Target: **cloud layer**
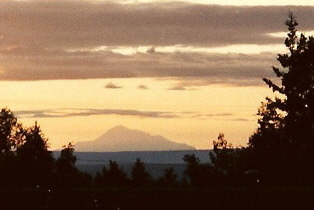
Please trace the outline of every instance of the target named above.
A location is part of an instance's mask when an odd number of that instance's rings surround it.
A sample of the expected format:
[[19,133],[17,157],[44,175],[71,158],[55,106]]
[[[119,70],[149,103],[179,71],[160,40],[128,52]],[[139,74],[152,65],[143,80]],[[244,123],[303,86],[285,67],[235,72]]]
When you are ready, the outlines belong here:
[[77,109],[69,108],[67,109],[32,110],[16,111],[15,113],[18,117],[25,118],[49,118],[72,117],[90,116],[99,115],[112,115],[129,116],[149,118],[197,118],[201,119],[217,117],[230,117],[234,115],[231,113],[221,113],[203,114],[192,112],[173,112],[151,111],[132,110],[118,109]]
[[111,109],[110,109],[58,109],[54,110],[43,110],[21,111],[16,111],[15,113],[18,117],[35,118],[46,118],[73,117],[84,116],[103,115],[111,115],[132,116],[140,117],[159,118],[177,118],[178,116],[173,113],[167,112],[144,111],[134,110]]
[[[282,43],[283,39],[267,34],[284,31],[285,27],[283,23],[289,9],[295,12],[301,24],[302,30],[306,31],[313,30],[312,19],[314,15],[314,7],[241,7],[200,5],[184,3],[144,4],[122,4],[68,1],[60,2],[42,1],[40,2],[0,2],[0,14],[1,18],[0,29],[0,80],[39,80],[62,79],[110,78],[148,77],[169,78],[176,78],[183,84],[204,84],[221,83],[237,85],[256,85],[261,84],[260,77],[271,77],[271,65],[275,65],[275,54],[271,53],[253,54],[234,53],[196,52],[192,49],[199,47],[208,48],[242,44],[250,44],[265,45]],[[169,46],[191,46],[191,51],[158,52],[158,48]],[[144,52],[139,52],[128,54],[121,53],[126,48],[137,48],[142,46],[151,46]]]

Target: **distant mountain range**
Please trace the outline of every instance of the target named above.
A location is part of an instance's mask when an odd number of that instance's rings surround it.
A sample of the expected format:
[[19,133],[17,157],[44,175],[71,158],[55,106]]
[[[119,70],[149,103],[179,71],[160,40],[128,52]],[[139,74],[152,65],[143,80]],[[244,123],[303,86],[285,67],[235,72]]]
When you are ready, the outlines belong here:
[[195,150],[196,148],[192,146],[186,144],[178,143],[171,141],[159,135],[154,136],[144,132],[137,130],[133,130],[122,126],[118,126],[108,130],[106,133],[105,133],[93,141],[77,142],[75,145],[75,150],[79,152],[109,152],[132,151],[162,151],[185,150]]

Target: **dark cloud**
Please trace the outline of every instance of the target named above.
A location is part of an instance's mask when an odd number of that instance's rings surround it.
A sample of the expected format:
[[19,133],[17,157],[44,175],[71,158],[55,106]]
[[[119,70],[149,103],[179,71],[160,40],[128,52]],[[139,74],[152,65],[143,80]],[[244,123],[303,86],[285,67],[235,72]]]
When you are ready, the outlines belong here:
[[137,117],[158,118],[178,118],[179,116],[174,113],[168,112],[143,111],[136,110],[132,110],[110,109],[58,109],[56,110],[43,110],[21,111],[16,111],[15,113],[18,117],[31,118],[49,118],[70,117],[82,116],[101,115],[112,115],[133,116]]
[[208,117],[224,117],[233,116],[233,114],[231,113],[218,113],[214,114],[210,114],[206,115]]
[[151,53],[150,54],[157,52],[156,51],[154,47],[152,47],[148,49],[147,52],[147,53]]
[[107,83],[109,84],[105,85],[105,88],[110,89],[119,89],[123,87],[117,85],[113,83]]
[[[157,51],[157,47],[178,45],[205,47],[224,46],[234,44],[280,44],[284,40],[266,35],[268,33],[286,30],[283,23],[289,9],[296,13],[302,30],[313,30],[312,18],[314,14],[314,7],[277,7],[273,6],[259,7],[243,7],[200,5],[184,3],[117,4],[113,3],[96,3],[92,1],[64,1],[18,2],[6,1],[0,3],[0,15],[1,19],[0,28],[0,80],[38,80],[61,79],[112,78],[120,78],[141,77],[176,78],[181,83],[180,88],[200,84],[206,85],[214,83],[221,83],[237,85],[255,85],[262,84],[260,78],[272,76],[270,67],[275,64],[275,54],[227,54],[184,52],[162,53]],[[124,55],[112,52],[111,49],[120,46],[128,47],[151,46],[146,53],[136,53],[132,55]],[[106,50],[98,51],[94,49],[100,46],[107,46]]]
[[125,4],[82,2],[77,1],[17,2],[5,2],[0,3],[1,22],[0,28],[3,36],[2,42],[7,46],[43,46],[51,48],[68,47],[114,46],[127,46],[150,45],[158,46],[179,44],[205,46],[217,46],[244,43],[278,43],[278,38],[270,38],[266,33],[285,30],[283,23],[289,9],[296,13],[304,30],[313,29],[312,20],[314,13],[313,7],[243,7],[225,6],[197,5],[185,3],[143,4]]
[[[244,118],[237,118],[235,119],[230,119],[233,121],[243,122],[252,121],[252,120]],[[254,120],[255,120],[255,119],[254,118]]]
[[[261,77],[272,77],[271,65],[276,64],[276,55],[272,54],[254,54],[256,55],[240,54],[196,53],[183,52],[144,54],[143,52],[128,56],[109,52],[98,52],[74,53],[58,52],[58,55],[44,56],[34,56],[30,55],[20,56],[0,57],[0,68],[1,72],[0,77],[3,80],[32,80],[55,79],[75,79],[98,78],[122,78],[139,77],[174,78],[182,82],[175,87],[196,86],[217,83],[221,83],[239,85],[255,85],[262,84]],[[108,84],[106,88],[115,88],[121,87],[113,84]]]
[[168,88],[167,90],[183,91],[187,91],[187,90],[189,91],[194,90],[198,90],[196,89],[188,86],[193,86],[191,85],[187,85],[187,87],[180,85],[178,86],[176,86]]
[[235,115],[232,113],[212,113],[208,114],[192,113],[186,113],[187,118],[190,117],[190,118],[194,118],[202,120],[215,119],[217,119],[229,121],[230,120],[229,116],[230,117]]
[[181,91],[186,90],[186,88],[182,86],[177,86],[169,88],[166,90],[177,90]]
[[146,85],[140,85],[136,87],[139,89],[145,90],[149,89]]

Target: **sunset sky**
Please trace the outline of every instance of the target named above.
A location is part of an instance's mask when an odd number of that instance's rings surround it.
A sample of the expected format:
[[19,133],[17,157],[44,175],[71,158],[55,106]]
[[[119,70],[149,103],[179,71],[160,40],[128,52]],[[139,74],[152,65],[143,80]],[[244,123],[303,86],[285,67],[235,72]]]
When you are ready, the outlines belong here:
[[118,1],[98,0],[68,0],[62,1],[36,0],[10,1],[0,1],[0,105],[11,109],[22,123],[28,127],[38,121],[53,150],[67,143],[94,139],[113,127],[119,125],[144,131],[154,135],[161,135],[176,142],[185,143],[201,149],[209,148],[220,132],[224,133],[227,139],[235,145],[246,145],[248,138],[257,127],[256,112],[264,98],[273,94],[262,81],[262,77],[273,78],[271,66],[279,66],[276,60],[276,54],[286,52],[283,44],[286,28],[284,24],[289,10],[293,11],[300,23],[299,30],[307,35],[314,34],[314,1],[255,0],[197,0],[193,1],[147,0],[122,0]]

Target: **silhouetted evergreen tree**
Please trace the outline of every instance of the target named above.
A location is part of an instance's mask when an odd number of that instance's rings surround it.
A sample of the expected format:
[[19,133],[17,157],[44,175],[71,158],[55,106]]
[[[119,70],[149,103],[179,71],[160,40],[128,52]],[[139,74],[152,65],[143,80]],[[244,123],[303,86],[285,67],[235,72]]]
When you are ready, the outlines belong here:
[[213,152],[210,153],[211,166],[211,170],[214,175],[213,178],[216,185],[231,185],[236,184],[237,178],[241,175],[242,171],[240,171],[239,165],[239,161],[240,149],[237,149],[233,148],[232,144],[227,141],[223,133],[220,133],[216,141],[213,141]]
[[188,177],[190,182],[192,186],[196,187],[200,187],[209,186],[212,180],[210,168],[209,164],[201,164],[199,158],[198,158],[193,154],[191,155],[185,155],[183,159],[187,164],[186,170],[185,170],[184,174]]
[[277,103],[269,98],[266,98],[267,102],[263,102],[257,113],[260,117],[258,120],[258,127],[256,131],[249,139],[249,146],[248,150],[253,151],[251,159],[252,158],[256,165],[251,168],[262,172],[262,177],[263,183],[270,183],[270,184],[274,182],[279,183],[276,180],[280,179],[283,180],[282,174],[286,173],[280,169],[287,168],[287,166],[283,167],[285,164],[289,164],[285,156],[289,153],[285,145],[285,139],[283,135],[284,131],[284,117],[279,111],[275,104]]
[[217,141],[213,141],[213,151],[214,152],[210,153],[211,164],[216,170],[217,171],[223,173],[221,174],[225,174],[232,173],[235,169],[235,164],[236,158],[234,157],[235,155],[235,150],[232,145],[232,144],[227,141],[223,133],[220,133],[218,136]]
[[213,141],[213,151],[209,153],[210,159],[210,167],[212,184],[210,185],[219,187],[224,186],[238,186],[246,184],[246,173],[252,170],[256,165],[255,159],[252,159],[252,150],[249,148],[240,147],[236,148],[233,147],[232,144],[227,141],[223,133],[220,133],[217,138],[218,139]]
[[92,181],[90,175],[78,171],[75,166],[76,158],[73,153],[74,149],[71,143],[64,147],[58,160],[56,162],[52,156],[52,152],[48,150],[48,140],[44,137],[40,128],[36,122],[33,127],[27,128],[23,128],[14,115],[9,109],[2,109],[0,113],[0,187],[12,188],[55,187],[67,188],[74,187],[90,187]]
[[159,182],[162,186],[169,187],[176,187],[178,185],[177,178],[178,177],[173,167],[169,168],[166,168],[164,171],[163,175],[160,179]]
[[264,78],[264,80],[274,92],[278,92],[284,96],[284,99],[278,99],[274,102],[279,110],[283,111],[286,115],[284,119],[286,144],[290,144],[294,148],[304,148],[311,145],[312,147],[314,140],[313,132],[314,126],[314,116],[313,112],[314,100],[314,39],[312,36],[306,38],[304,34],[301,34],[299,40],[296,34],[297,30],[296,27],[298,23],[292,13],[290,13],[289,18],[286,22],[289,31],[288,36],[285,41],[285,45],[289,49],[289,53],[285,54],[279,54],[277,58],[283,69],[272,67],[277,77],[281,79],[281,85],[277,85],[268,79]]
[[135,187],[143,187],[149,185],[149,184],[151,177],[146,171],[144,163],[138,158],[135,163],[133,167],[131,172],[131,176],[132,182]]
[[19,138],[21,130],[21,125],[18,123],[16,118],[10,109],[3,108],[0,113],[0,187],[7,187],[11,186],[15,184],[15,178],[17,178],[16,165],[15,155],[14,152],[18,143]]
[[13,114],[9,109],[2,109],[0,113],[0,158],[12,152],[12,150],[16,145],[15,132],[19,131],[18,130],[19,125],[16,118]]
[[36,187],[47,186],[51,185],[52,172],[54,163],[54,160],[52,156],[52,152],[48,150],[48,146],[47,139],[43,135],[39,126],[35,123],[33,127],[24,130],[23,136],[20,143],[17,147],[16,154],[19,167],[20,171],[19,172],[20,180],[21,184],[27,187]]
[[261,116],[258,122],[259,127],[249,140],[249,145],[256,153],[257,166],[263,173],[267,181],[289,183],[297,183],[308,182],[314,176],[314,137],[313,133],[314,129],[314,116],[313,112],[314,100],[314,38],[311,36],[307,38],[303,33],[298,39],[296,32],[298,24],[293,14],[289,12],[289,18],[286,22],[289,31],[286,39],[285,44],[289,51],[287,54],[279,54],[277,59],[280,63],[282,68],[273,67],[273,71],[281,81],[280,85],[276,84],[269,79],[263,78],[267,85],[275,92],[282,95],[274,99],[266,98],[267,102],[262,104],[258,114]]
[[118,164],[116,161],[109,160],[109,166],[108,170],[106,167],[103,168],[101,173],[97,173],[96,177],[95,178],[95,183],[96,187],[100,188],[109,187],[126,187],[128,182],[127,175],[123,170]]
[[78,170],[75,165],[77,159],[75,155],[73,154],[75,150],[74,151],[74,147],[72,143],[67,144],[69,145],[64,145],[59,158],[57,159],[56,164],[56,178],[55,176],[56,187],[61,188],[68,188],[79,187],[80,185],[80,175]]

